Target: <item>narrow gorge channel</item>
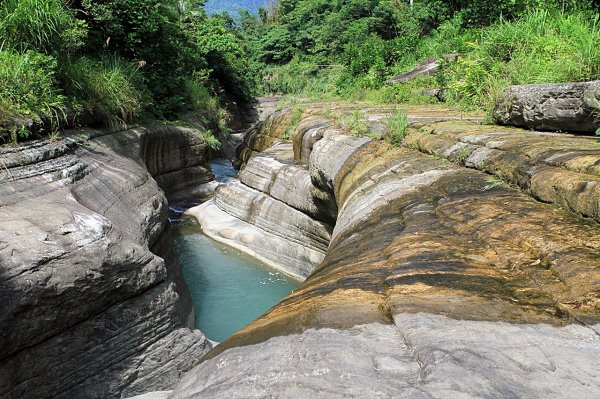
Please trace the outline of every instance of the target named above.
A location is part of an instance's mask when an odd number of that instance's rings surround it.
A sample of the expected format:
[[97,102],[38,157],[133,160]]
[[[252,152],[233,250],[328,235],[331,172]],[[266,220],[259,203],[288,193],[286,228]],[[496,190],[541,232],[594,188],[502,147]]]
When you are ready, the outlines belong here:
[[[173,229],[173,249],[181,267],[192,297],[196,319],[195,326],[199,329],[212,341],[222,342],[254,320],[299,286],[300,282],[235,249],[211,239],[204,234],[197,220],[193,216],[183,215],[189,203],[176,203],[171,206],[171,225]],[[237,173],[228,160],[219,159],[209,162],[217,183],[222,183],[236,179]]]

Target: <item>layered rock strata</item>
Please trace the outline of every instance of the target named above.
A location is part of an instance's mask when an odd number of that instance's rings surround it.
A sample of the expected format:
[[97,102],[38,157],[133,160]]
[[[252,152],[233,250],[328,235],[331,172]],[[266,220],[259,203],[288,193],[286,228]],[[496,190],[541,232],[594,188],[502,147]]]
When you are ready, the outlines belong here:
[[310,176],[307,169],[294,165],[289,158],[280,154],[291,154],[291,146],[279,143],[266,152],[252,159],[248,166],[240,175],[240,181],[234,181],[218,186],[214,199],[188,211],[199,220],[205,233],[216,240],[240,249],[294,277],[304,279],[321,263],[327,250],[332,229],[331,225],[324,221],[315,218],[321,213],[311,194]]
[[[179,188],[177,174],[187,177],[189,172],[200,181],[211,178],[204,166],[203,141],[192,138],[191,131],[171,129],[134,129],[112,134],[83,129],[55,142],[37,141],[17,148],[3,147],[0,151],[0,300],[0,398],[96,398],[125,397],[148,391],[170,388],[184,372],[190,369],[211,346],[200,332],[191,330],[193,319],[191,300],[170,250],[166,198],[148,170],[166,187],[172,183]],[[192,151],[196,158],[187,157]]]
[[150,173],[170,200],[193,196],[203,192],[203,185],[210,182],[213,178],[208,162],[206,144],[201,134],[194,129],[169,125],[147,126],[141,141],[141,155],[145,162]]
[[[600,225],[581,215],[592,215],[597,199],[593,194],[581,199],[577,208],[563,196],[544,203],[533,199],[555,191],[557,180],[566,183],[577,173],[594,187],[594,166],[600,153],[597,140],[514,130],[496,135],[475,123],[424,120],[417,110],[409,110],[409,118],[423,129],[410,129],[403,148],[393,147],[381,140],[353,136],[318,115],[323,111],[317,107],[305,110],[305,122],[295,130],[287,157],[308,163],[278,165],[271,153],[285,149],[286,116],[280,115],[269,131],[251,132],[241,153],[248,163],[240,176],[256,189],[318,221],[324,218],[312,211],[312,204],[329,204],[337,215],[325,259],[301,286],[270,311],[212,351],[173,391],[169,398],[250,397],[358,397],[482,397],[597,398],[600,392]],[[294,182],[280,183],[286,190],[273,190],[277,180],[286,180],[289,174],[303,193],[292,196]],[[306,169],[310,183],[287,170]],[[313,139],[303,140],[308,131]]]
[[558,130],[572,132],[594,132],[600,128],[600,81],[591,81],[593,82],[512,86],[506,90],[498,102],[493,114],[496,121],[500,124],[518,126],[542,130]]
[[404,144],[429,154],[451,160],[461,165],[483,171],[520,188],[541,201],[558,204],[584,216],[600,222],[600,142],[597,138],[554,133],[529,132],[495,126],[475,126],[466,122],[441,122],[425,124],[411,133]]

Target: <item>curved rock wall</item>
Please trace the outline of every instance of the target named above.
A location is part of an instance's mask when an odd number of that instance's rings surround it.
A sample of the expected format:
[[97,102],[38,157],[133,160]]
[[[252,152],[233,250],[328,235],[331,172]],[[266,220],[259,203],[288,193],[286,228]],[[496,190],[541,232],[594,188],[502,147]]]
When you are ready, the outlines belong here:
[[[89,130],[71,132],[69,137],[55,142],[37,141],[18,148],[4,147],[0,148],[0,300],[3,304],[0,315],[0,398],[93,398],[126,397],[148,391],[171,387],[186,370],[190,369],[211,346],[200,332],[189,329],[193,322],[191,303],[168,244],[167,200],[148,170],[165,183],[171,179],[164,176],[195,168],[194,175],[206,179],[211,174],[204,172],[203,143],[197,139],[191,150],[185,149],[190,140],[190,132],[148,130],[140,128],[112,134]],[[196,158],[187,157],[190,150]]]
[[210,182],[213,178],[208,162],[206,145],[202,136],[198,131],[194,129],[169,125],[147,126],[146,132],[142,137],[140,152],[149,172],[169,199],[194,195],[196,190],[204,184]]
[[240,172],[240,180],[221,185],[217,188],[214,199],[187,211],[199,220],[205,234],[216,240],[237,248],[298,279],[305,279],[323,260],[328,247],[335,217],[328,194],[325,203],[312,183],[308,168],[294,162],[293,144],[280,138],[287,135],[292,118],[288,112],[279,110],[247,132],[244,145],[238,150],[239,156],[248,161]]
[[[283,187],[306,187],[305,178],[283,170],[299,168],[310,176],[310,187],[289,201],[291,189],[276,193],[277,199],[316,219],[310,203],[328,203],[338,216],[324,260],[300,287],[256,321],[211,351],[201,364],[185,376],[169,398],[356,397],[465,397],[596,398],[600,393],[600,226],[565,200],[546,205],[529,196],[543,197],[577,170],[594,186],[593,164],[600,155],[596,140],[513,130],[509,133],[463,121],[442,122],[453,118],[449,110],[408,110],[413,126],[401,149],[377,139],[356,137],[316,116],[323,112],[317,107],[306,111],[313,129],[297,129],[293,138],[294,149],[284,142],[284,125],[267,132],[253,132],[246,139],[247,166],[241,177],[264,193],[270,193],[278,179],[292,178]],[[287,159],[308,159],[308,165],[279,165],[287,145]],[[584,203],[593,210],[598,199],[590,195]],[[556,178],[536,179],[536,173],[556,173]],[[499,157],[488,156],[497,149]]]

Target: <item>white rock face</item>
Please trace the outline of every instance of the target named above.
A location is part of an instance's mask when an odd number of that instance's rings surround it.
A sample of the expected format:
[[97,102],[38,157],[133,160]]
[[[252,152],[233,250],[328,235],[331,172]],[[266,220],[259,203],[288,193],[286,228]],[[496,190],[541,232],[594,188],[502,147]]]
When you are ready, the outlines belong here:
[[283,398],[309,397],[314,398],[500,398],[597,398],[600,387],[600,337],[591,329],[576,325],[560,328],[543,325],[515,325],[497,322],[464,321],[426,314],[396,314],[393,325],[373,324],[360,325],[347,329],[309,329],[300,334],[272,338],[262,344],[233,348],[216,358],[208,360],[188,374],[168,398],[176,399],[222,397],[241,398],[263,398],[267,392],[270,397]]
[[214,239],[239,249],[259,259],[284,273],[303,280],[323,261],[330,242],[332,228],[326,221],[328,216],[315,201],[312,190],[314,189],[308,169],[304,166],[292,164],[293,148],[289,143],[277,142],[269,149],[250,158],[240,174],[240,179],[221,184],[216,190],[214,200],[187,211],[199,220],[205,233]]
[[323,261],[325,251],[306,247],[302,244],[291,241],[285,236],[280,236],[235,217],[222,210],[211,200],[199,206],[189,209],[187,213],[197,218],[200,223],[205,234],[214,239],[238,249],[289,275],[298,279],[303,280]]

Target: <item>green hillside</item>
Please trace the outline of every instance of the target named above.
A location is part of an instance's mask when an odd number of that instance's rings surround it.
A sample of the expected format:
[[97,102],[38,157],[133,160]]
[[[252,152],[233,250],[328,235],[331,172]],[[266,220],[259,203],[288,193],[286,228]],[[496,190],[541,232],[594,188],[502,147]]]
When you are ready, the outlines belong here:
[[[242,23],[249,57],[254,60],[254,66],[259,70],[257,84],[264,93],[295,93],[307,95],[331,95],[358,100],[369,99],[378,102],[430,102],[436,99],[421,95],[424,88],[444,89],[446,99],[452,104],[469,109],[488,109],[502,90],[510,85],[533,83],[551,83],[600,79],[600,25],[597,0],[507,0],[495,1],[416,0],[412,2],[396,0],[279,0],[276,14]],[[456,53],[462,54],[458,62],[445,62],[435,76],[421,78],[406,84],[389,86],[385,84],[387,80],[412,69],[425,59]]]

